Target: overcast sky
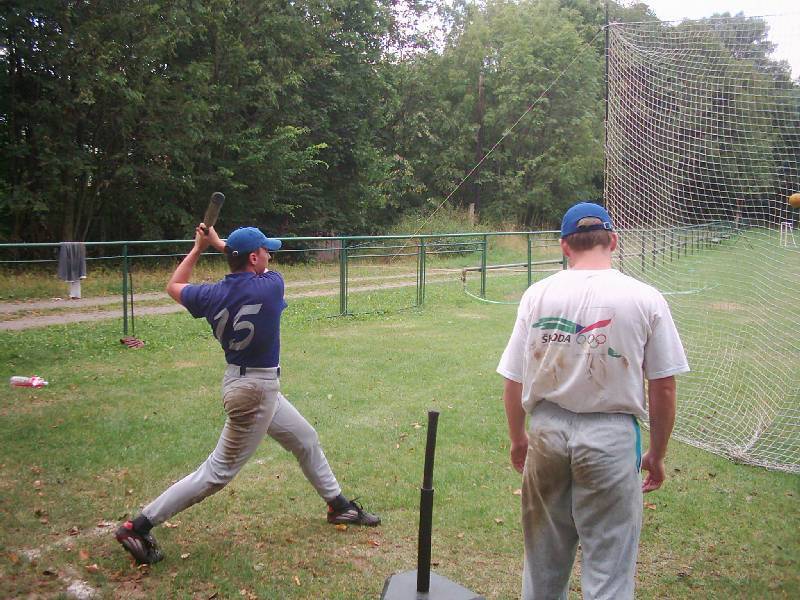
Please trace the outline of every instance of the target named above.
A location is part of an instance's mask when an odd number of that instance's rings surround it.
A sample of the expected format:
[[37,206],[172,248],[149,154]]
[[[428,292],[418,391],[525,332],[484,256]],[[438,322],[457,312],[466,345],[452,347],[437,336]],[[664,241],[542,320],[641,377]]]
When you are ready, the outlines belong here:
[[800,78],[800,2],[796,0],[643,0],[661,20],[680,20],[686,18],[696,18],[707,17],[717,13],[729,12],[733,15],[743,11],[746,16],[765,16],[770,28],[770,40],[778,46],[773,54],[775,58],[789,61],[792,66],[793,78]]

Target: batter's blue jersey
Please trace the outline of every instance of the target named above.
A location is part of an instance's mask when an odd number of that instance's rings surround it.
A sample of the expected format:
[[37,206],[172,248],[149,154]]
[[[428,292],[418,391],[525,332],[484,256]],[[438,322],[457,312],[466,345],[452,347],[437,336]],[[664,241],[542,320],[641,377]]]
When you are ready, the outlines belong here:
[[222,281],[212,284],[188,285],[181,290],[181,302],[195,318],[205,318],[209,323],[215,336],[222,346],[228,363],[248,367],[274,367],[279,365],[280,343],[280,319],[282,311],[287,305],[284,299],[284,283],[280,273],[268,271],[259,275],[249,272],[228,274]]

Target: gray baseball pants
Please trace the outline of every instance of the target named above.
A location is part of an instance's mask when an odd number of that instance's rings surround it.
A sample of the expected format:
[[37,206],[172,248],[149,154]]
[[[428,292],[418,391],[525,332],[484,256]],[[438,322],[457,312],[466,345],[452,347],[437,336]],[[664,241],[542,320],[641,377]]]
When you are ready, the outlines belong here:
[[272,437],[285,449],[295,455],[304,474],[320,496],[327,501],[335,499],[342,491],[324,455],[316,431],[280,392],[279,368],[248,369],[242,377],[239,366],[229,365],[225,372],[222,386],[223,404],[227,417],[218,442],[213,452],[197,470],[174,484],[143,509],[142,514],[155,526],[220,490],[228,484],[254,453],[265,435]]
[[581,586],[584,599],[626,600],[634,598],[634,581],[643,503],[639,470],[641,458],[639,425],[630,414],[573,413],[549,402],[542,402],[534,408],[530,418],[528,451],[523,475],[522,520],[525,548],[522,594],[523,600],[567,600],[569,580],[579,541],[582,549]]

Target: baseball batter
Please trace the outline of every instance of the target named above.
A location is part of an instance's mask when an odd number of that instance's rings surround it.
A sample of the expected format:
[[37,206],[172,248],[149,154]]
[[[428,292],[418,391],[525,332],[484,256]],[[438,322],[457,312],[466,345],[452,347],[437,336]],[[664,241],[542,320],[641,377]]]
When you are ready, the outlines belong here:
[[[522,297],[514,329],[496,371],[505,378],[504,401],[509,429],[512,465],[523,474],[522,513],[525,553],[522,590],[524,600],[567,598],[569,579],[579,541],[582,549],[582,590],[585,598],[618,600],[633,598],[636,560],[642,517],[643,493],[659,488],[665,477],[664,460],[675,417],[676,375],[690,370],[666,301],[657,290],[612,268],[611,255],[619,241],[607,212],[600,205],[579,202],[564,214],[561,229],[561,247],[571,267],[531,286]],[[639,418],[645,418],[649,407],[650,449],[641,457]],[[642,483],[639,468],[649,471]],[[525,428],[526,414],[530,420],[527,434]],[[645,398],[645,377],[649,406]]]
[[[222,402],[227,418],[215,449],[198,469],[173,485],[143,509],[137,517],[122,524],[114,536],[138,563],[155,563],[164,557],[150,530],[179,512],[217,492],[230,482],[255,451],[265,435],[269,435],[296,457],[305,476],[328,505],[327,521],[334,524],[379,525],[380,519],[344,496],[322,450],[316,431],[280,392],[279,333],[281,312],[286,308],[283,279],[279,273],[268,270],[270,252],[280,249],[280,240],[268,238],[256,227],[237,228],[224,243],[211,226],[206,234],[203,223],[196,230],[194,247],[174,271],[166,290],[174,300],[186,307],[195,318],[205,318],[224,351],[227,364],[222,383]],[[198,258],[209,245],[225,254],[231,271],[223,280],[213,284],[192,285],[188,282]]]

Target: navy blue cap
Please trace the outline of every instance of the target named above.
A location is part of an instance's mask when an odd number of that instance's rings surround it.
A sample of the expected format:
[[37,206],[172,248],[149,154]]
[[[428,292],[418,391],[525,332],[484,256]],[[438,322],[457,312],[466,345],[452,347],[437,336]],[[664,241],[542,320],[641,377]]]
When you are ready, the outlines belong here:
[[243,227],[235,230],[230,234],[226,241],[226,245],[233,251],[240,253],[250,253],[262,247],[268,250],[273,251],[279,250],[282,244],[280,240],[266,237],[265,234],[255,227]]
[[[610,217],[607,211],[601,206],[597,204],[589,202],[579,202],[567,210],[563,217],[561,227],[561,237],[562,239],[575,233],[602,229],[609,231],[613,231],[613,225]],[[578,224],[583,218],[596,218],[600,220],[600,223],[587,226],[579,227]]]

